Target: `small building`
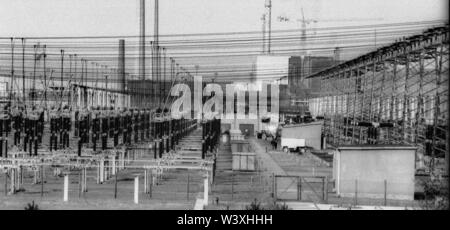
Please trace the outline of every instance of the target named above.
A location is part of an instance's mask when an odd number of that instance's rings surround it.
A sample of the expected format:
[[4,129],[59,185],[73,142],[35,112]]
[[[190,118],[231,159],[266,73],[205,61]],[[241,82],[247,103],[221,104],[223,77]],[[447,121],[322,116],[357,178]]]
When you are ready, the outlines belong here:
[[353,145],[340,147],[334,152],[333,165],[333,177],[335,181],[335,186],[337,194],[343,197],[354,197],[390,199],[409,200],[414,200],[415,176],[415,159],[416,147],[400,145]]

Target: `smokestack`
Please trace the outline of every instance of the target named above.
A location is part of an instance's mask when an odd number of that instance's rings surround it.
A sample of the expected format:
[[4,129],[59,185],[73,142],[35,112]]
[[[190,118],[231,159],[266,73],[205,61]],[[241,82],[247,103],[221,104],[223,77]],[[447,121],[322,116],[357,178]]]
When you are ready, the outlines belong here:
[[271,0],[266,0],[265,4],[266,10],[266,15],[267,27],[266,31],[268,32],[267,45],[267,53],[269,53],[270,55],[271,49]]
[[118,73],[120,81],[122,84],[120,88],[120,90],[125,91],[127,88],[127,84],[125,76],[125,40],[121,39],[120,41],[119,39],[119,48],[118,67]]
[[140,29],[139,48],[139,78],[141,79],[145,79],[145,0],[140,0]]
[[265,42],[266,44],[265,38],[266,34],[265,36],[266,30],[265,31],[266,27],[266,16],[264,13],[261,18],[262,22],[262,52],[264,55],[266,51],[265,44],[266,46]]
[[154,49],[156,61],[154,62],[156,65],[156,77],[157,85],[155,84],[156,87],[155,92],[159,92],[155,95],[157,95],[157,103],[158,101],[160,106],[161,102],[161,85],[160,78],[161,80],[160,69],[160,59],[159,38],[159,1],[155,0],[154,11]]

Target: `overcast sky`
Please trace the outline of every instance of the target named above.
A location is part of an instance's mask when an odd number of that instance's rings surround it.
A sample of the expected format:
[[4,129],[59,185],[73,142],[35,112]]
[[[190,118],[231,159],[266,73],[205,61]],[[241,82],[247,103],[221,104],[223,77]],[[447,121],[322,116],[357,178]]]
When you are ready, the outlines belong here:
[[[0,0],[0,36],[13,36],[17,37],[36,36],[96,36],[119,35],[138,35],[139,0],[133,0]],[[370,19],[384,18],[382,23],[444,19],[448,19],[448,0],[272,0],[273,9],[272,16],[274,30],[281,29],[293,29],[298,28],[298,23],[281,23],[276,20],[278,16],[284,16],[293,19],[301,18],[300,8],[304,8],[306,18],[322,19],[343,20],[354,18],[366,18],[367,21],[357,22],[361,24],[381,23]],[[223,32],[236,31],[257,31],[261,29],[261,23],[260,18],[264,11],[264,0],[160,0],[160,34],[166,34]],[[147,35],[152,35],[153,7],[154,0],[147,0]],[[332,22],[328,21],[320,23],[319,27],[330,26]],[[337,24],[342,25],[342,21]]]

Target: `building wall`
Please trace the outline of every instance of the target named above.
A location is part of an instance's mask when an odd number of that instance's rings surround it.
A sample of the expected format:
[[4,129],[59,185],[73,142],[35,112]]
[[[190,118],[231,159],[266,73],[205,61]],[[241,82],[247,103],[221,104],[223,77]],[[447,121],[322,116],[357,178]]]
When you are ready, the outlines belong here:
[[414,194],[415,156],[416,147],[400,146],[386,146],[374,145],[372,146],[365,146],[343,147],[339,148],[334,154],[333,171],[333,176],[336,181],[337,194],[346,197],[354,197],[356,191],[358,197],[375,198],[383,198],[386,190],[387,199],[397,199],[414,200]]
[[306,146],[311,147],[317,150],[321,150],[321,141],[322,127],[323,123],[321,122],[313,122],[315,123],[301,124],[283,127],[282,131],[281,132],[281,138],[285,137],[301,139],[305,139],[305,142]]

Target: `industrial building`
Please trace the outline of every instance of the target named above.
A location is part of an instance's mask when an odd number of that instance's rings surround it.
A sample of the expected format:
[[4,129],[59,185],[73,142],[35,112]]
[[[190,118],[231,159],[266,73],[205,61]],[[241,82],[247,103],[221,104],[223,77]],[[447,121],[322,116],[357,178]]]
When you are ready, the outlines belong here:
[[[0,185],[0,208],[18,209],[26,201],[38,197],[45,208],[78,209],[115,209],[123,207],[141,209],[238,209],[256,199],[276,205],[313,209],[368,208],[399,209],[405,207],[416,209],[439,209],[434,204],[448,194],[449,128],[449,19],[384,23],[364,24],[370,19],[348,20],[357,23],[348,25],[339,20],[327,19],[343,25],[318,27],[327,18],[307,18],[302,7],[293,11],[301,18],[289,17],[271,7],[281,2],[265,0],[258,12],[264,9],[262,31],[197,32],[172,32],[177,25],[165,21],[170,16],[177,19],[182,14],[158,0],[139,0],[136,30],[140,34],[57,36],[0,36]],[[297,26],[281,29],[288,22]],[[422,202],[432,202],[431,208],[423,206]]]

